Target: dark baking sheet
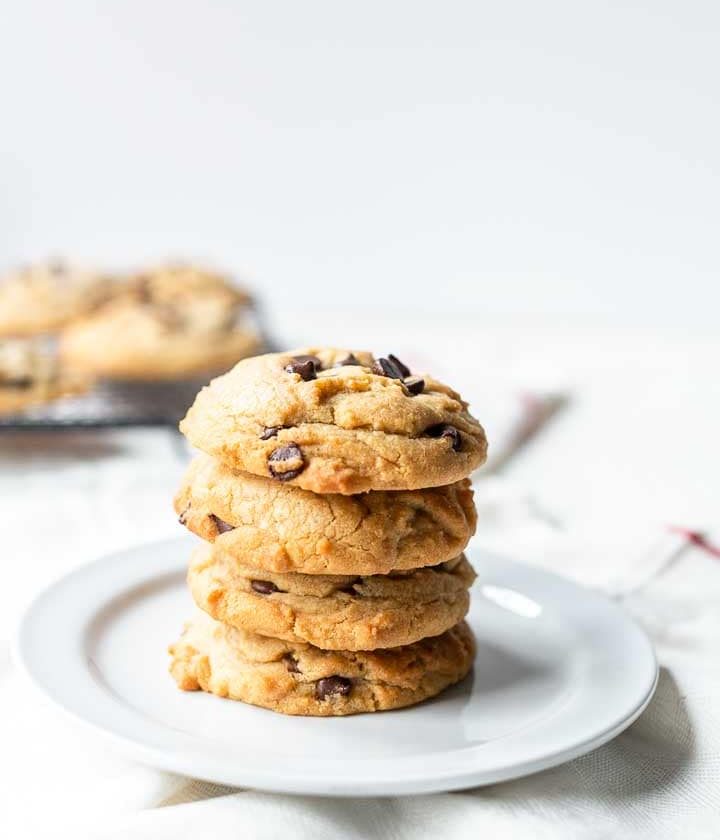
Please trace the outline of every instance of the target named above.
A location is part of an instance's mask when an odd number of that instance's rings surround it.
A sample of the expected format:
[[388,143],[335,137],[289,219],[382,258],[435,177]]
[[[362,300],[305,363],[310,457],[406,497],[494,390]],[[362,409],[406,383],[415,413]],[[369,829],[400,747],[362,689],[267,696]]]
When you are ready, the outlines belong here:
[[34,407],[16,415],[0,416],[0,430],[58,430],[84,428],[147,426],[176,426],[192,403],[197,392],[209,380],[205,379],[147,383],[125,382],[101,383],[88,393],[77,397],[62,399]]

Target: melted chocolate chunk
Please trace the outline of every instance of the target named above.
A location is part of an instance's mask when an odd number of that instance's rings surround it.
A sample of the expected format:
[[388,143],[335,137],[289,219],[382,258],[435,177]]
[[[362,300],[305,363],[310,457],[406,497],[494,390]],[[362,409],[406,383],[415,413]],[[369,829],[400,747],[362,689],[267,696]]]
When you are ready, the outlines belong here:
[[355,356],[354,354],[350,353],[346,358],[336,363],[333,367],[352,366],[361,366],[362,364]]
[[352,688],[352,680],[343,677],[335,675],[316,681],[315,694],[317,700],[324,700],[334,695],[348,696]]
[[388,354],[388,359],[402,375],[403,379],[411,376],[411,370],[400,360],[392,354]]
[[452,425],[440,423],[426,429],[426,434],[435,438],[449,438],[452,442],[451,446],[454,451],[459,451],[462,444],[462,439],[459,431]]
[[284,368],[286,372],[291,373],[298,374],[303,381],[310,381],[317,378],[316,364],[313,360],[309,358],[302,360],[298,358],[295,358]]
[[268,467],[271,475],[281,481],[286,481],[294,479],[302,472],[306,465],[301,450],[296,444],[292,443],[277,448],[271,454],[268,460]]
[[213,514],[210,514],[210,518],[215,524],[219,535],[227,532],[233,530],[235,526],[233,526]]
[[412,396],[422,393],[426,384],[423,379],[418,377],[409,377],[404,380],[403,383],[409,394]]
[[310,381],[317,378],[317,372],[322,370],[322,363],[318,357],[311,355],[302,354],[292,358],[290,362],[284,368],[286,372],[298,374],[305,381]]
[[291,673],[301,673],[296,660],[291,653],[287,653],[282,657],[282,661],[286,664],[287,670]]
[[260,440],[267,440],[277,436],[278,433],[282,427],[266,427],[263,432],[260,436]]
[[278,587],[271,581],[257,580],[251,580],[251,588],[256,592],[263,595],[268,595],[278,591]]

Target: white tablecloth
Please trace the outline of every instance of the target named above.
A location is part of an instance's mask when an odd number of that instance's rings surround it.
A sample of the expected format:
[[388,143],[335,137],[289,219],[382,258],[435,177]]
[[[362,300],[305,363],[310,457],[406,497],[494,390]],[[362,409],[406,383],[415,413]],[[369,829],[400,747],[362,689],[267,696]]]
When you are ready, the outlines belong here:
[[[463,349],[468,363],[455,371],[480,417],[493,392],[478,377],[478,359],[505,383],[561,377],[573,394],[570,408],[501,475],[478,481],[479,544],[557,570],[620,598],[654,638],[662,671],[657,695],[644,715],[617,740],[583,758],[526,779],[462,793],[390,799],[326,799],[230,790],[141,767],[110,752],[100,739],[71,724],[29,688],[11,666],[7,641],[0,642],[0,745],[2,749],[0,832],[5,837],[146,838],[234,837],[391,838],[483,837],[544,838],[717,838],[720,797],[720,560],[666,533],[669,521],[720,532],[717,510],[717,431],[720,411],[713,360],[718,358],[716,343],[693,339],[541,334],[525,331],[474,335],[471,355],[461,332],[445,336],[444,355]],[[0,589],[0,640],[7,640],[24,602],[50,579],[104,552],[177,534],[177,524],[168,504],[186,459],[170,432],[148,430],[51,436],[17,435],[0,437],[0,535],[5,571]]]

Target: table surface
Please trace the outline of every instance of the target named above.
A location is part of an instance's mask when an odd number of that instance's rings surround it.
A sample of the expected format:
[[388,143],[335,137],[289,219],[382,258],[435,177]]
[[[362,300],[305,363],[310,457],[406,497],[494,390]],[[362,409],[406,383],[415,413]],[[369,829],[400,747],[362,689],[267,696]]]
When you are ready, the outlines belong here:
[[[567,394],[568,404],[558,417],[503,470],[502,476],[479,484],[478,499],[481,511],[478,541],[501,551],[508,532],[496,522],[484,532],[482,510],[501,498],[530,499],[559,530],[587,544],[604,581],[612,569],[621,574],[631,561],[625,547],[646,544],[669,523],[719,531],[717,430],[720,426],[720,390],[717,373],[720,339],[712,336],[524,324],[497,326],[460,318],[450,323],[419,319],[410,324],[391,319],[348,322],[347,316],[321,321],[304,312],[301,324],[293,311],[277,315],[276,334],[292,337],[320,336],[323,342],[394,352],[456,384],[482,421],[484,408],[502,393],[550,389]],[[21,609],[38,589],[76,565],[125,546],[178,535],[179,526],[169,504],[190,453],[172,430],[139,429],[112,432],[18,433],[0,435],[0,535],[5,561],[4,585],[0,589],[0,640],[8,640]],[[16,768],[25,785],[38,766],[27,757],[26,743],[6,734],[5,761]],[[8,677],[7,646],[3,645],[3,679]],[[592,564],[584,563],[584,579],[592,581]],[[19,703],[21,719],[25,701],[4,699],[3,704]],[[573,575],[572,563],[563,570]]]

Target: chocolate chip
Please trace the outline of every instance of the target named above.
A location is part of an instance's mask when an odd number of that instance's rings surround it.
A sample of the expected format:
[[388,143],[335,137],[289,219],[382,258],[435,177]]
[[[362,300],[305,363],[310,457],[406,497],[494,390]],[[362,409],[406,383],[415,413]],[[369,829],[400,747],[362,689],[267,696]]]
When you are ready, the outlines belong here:
[[251,580],[251,588],[259,594],[268,595],[278,591],[278,587],[270,581],[260,580]]
[[403,380],[403,383],[409,394],[412,396],[419,394],[424,390],[425,384],[424,379],[417,377],[410,377]]
[[310,381],[316,379],[316,371],[315,364],[310,360],[302,361],[292,360],[284,369],[286,372],[299,375],[303,381]]
[[310,381],[316,379],[317,375],[317,371],[322,369],[322,363],[316,356],[306,355],[300,355],[294,357],[284,368],[286,372],[298,374],[305,381]]
[[404,379],[411,376],[411,372],[409,368],[395,356],[392,353],[386,358],[380,357],[374,363],[372,367],[373,372],[379,375],[397,379]]
[[411,370],[393,354],[389,354],[388,359],[395,367],[401,374],[403,378],[410,377],[411,375]]
[[278,433],[282,427],[266,427],[263,432],[260,436],[260,440],[267,440],[277,436]]
[[183,525],[186,525],[187,521],[187,515],[190,509],[191,505],[190,502],[181,513],[178,519],[178,522]]
[[324,700],[334,695],[348,696],[352,687],[352,680],[343,677],[335,675],[316,681],[315,694],[317,700]]
[[452,425],[440,423],[426,429],[426,434],[435,438],[449,438],[452,442],[452,449],[455,451],[459,451],[462,444],[462,439],[459,431]]
[[271,475],[281,481],[287,481],[295,478],[302,472],[306,465],[300,448],[294,442],[277,448],[271,454],[268,459],[268,467]]
[[333,367],[352,366],[361,366],[362,363],[356,358],[354,354],[350,353],[346,358],[336,363]]
[[287,669],[290,673],[301,673],[297,661],[291,653],[287,653],[283,655],[282,660],[286,665]]
[[380,357],[373,363],[372,370],[376,375],[384,376],[395,379],[403,379],[403,373],[393,362],[386,358]]
[[30,376],[21,376],[19,377],[10,378],[0,381],[0,385],[4,387],[19,389],[25,389],[29,388],[33,385],[34,381]]
[[233,526],[213,514],[210,514],[210,518],[215,524],[219,535],[227,532],[233,530],[235,526]]

